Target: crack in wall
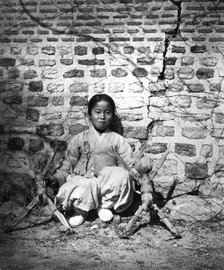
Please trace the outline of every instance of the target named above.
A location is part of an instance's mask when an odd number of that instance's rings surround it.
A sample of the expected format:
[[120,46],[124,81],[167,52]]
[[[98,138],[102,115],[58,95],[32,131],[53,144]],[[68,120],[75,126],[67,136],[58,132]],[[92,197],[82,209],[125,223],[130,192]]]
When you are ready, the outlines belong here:
[[174,37],[180,36],[180,31],[179,29],[182,22],[181,18],[181,14],[182,8],[181,6],[182,2],[177,0],[178,1],[173,0],[169,0],[177,7],[177,21],[176,26],[173,30],[165,32],[164,50],[163,55],[163,68],[158,78],[159,80],[163,80],[165,79],[166,63],[166,57],[171,38],[176,38]]

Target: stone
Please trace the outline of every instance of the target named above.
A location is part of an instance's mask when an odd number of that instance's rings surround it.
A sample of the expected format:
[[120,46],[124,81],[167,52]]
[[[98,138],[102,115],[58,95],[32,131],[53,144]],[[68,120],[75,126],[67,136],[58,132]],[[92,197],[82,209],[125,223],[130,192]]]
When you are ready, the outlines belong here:
[[167,149],[167,143],[154,143],[150,144],[147,144],[145,147],[145,152],[148,153],[153,154],[157,154],[164,153]]
[[183,143],[175,143],[175,153],[182,156],[187,156],[191,157],[196,156],[196,149],[195,145]]
[[48,104],[49,98],[44,96],[28,96],[27,104],[30,106],[46,107]]
[[29,142],[29,151],[34,152],[38,152],[44,149],[44,143],[41,139],[37,138],[38,139],[30,139]]
[[178,197],[168,202],[167,206],[165,207],[169,209],[169,215],[171,219],[180,220],[184,220],[193,222],[210,220],[215,217],[216,217],[218,213],[219,215],[223,216],[223,202],[221,199],[213,198],[207,199],[209,198],[202,198],[198,196],[187,195]]
[[197,163],[192,163],[186,162],[185,165],[185,175],[189,178],[187,179],[198,180],[205,180],[208,176],[208,165],[205,163],[201,163],[195,162]]
[[122,77],[126,77],[128,74],[129,73],[125,70],[121,68],[116,68],[118,69],[113,69],[111,72],[112,76],[116,77],[120,77],[118,78]]
[[11,58],[0,58],[0,66],[3,67],[8,67],[15,66],[16,60],[17,59]]
[[33,81],[29,82],[29,91],[34,92],[42,92],[43,90],[43,85],[42,81]]
[[75,46],[74,51],[75,55],[80,55],[80,56],[88,54],[87,53],[87,47],[81,46]]
[[69,86],[69,90],[71,93],[82,92],[88,92],[89,88],[89,87],[88,83],[82,83],[76,82],[74,83]]
[[148,71],[146,69],[142,68],[135,68],[132,72],[133,76],[138,77],[146,77],[148,75]]
[[14,138],[9,138],[8,141],[8,149],[11,150],[22,150],[24,145],[25,145],[25,143],[23,139],[18,137],[12,137]]
[[55,55],[56,49],[55,47],[51,46],[47,46],[43,47],[41,51],[42,51],[42,53],[49,55]]
[[86,106],[88,103],[88,99],[87,97],[77,96],[72,96],[70,100],[70,103],[68,103],[72,106]]
[[63,77],[66,78],[78,77],[81,78],[79,77],[84,77],[84,70],[72,69],[74,70],[71,70],[67,72],[64,73]]
[[196,93],[200,93],[205,91],[205,89],[203,84],[197,83],[199,84],[187,84],[187,88],[188,92]]
[[207,134],[207,130],[204,128],[193,126],[189,126],[187,127],[183,127],[181,133],[182,136],[190,139],[202,139],[206,138]]
[[57,124],[51,123],[48,125],[40,125],[36,127],[36,131],[38,135],[43,136],[56,136],[54,137],[60,136],[64,134],[64,128],[63,124]]
[[196,75],[198,79],[206,79],[213,78],[214,76],[214,69],[206,68],[200,68],[196,71]]
[[29,120],[33,121],[34,122],[38,122],[39,120],[40,114],[38,110],[30,108],[28,108],[26,112],[26,119]]

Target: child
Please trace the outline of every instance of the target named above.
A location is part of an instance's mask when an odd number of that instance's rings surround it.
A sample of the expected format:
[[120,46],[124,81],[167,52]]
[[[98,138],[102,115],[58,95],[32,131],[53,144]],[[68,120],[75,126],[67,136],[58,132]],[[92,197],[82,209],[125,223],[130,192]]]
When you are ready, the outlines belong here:
[[98,216],[103,222],[107,222],[113,219],[113,215],[112,211],[119,213],[124,211],[131,205],[133,198],[133,184],[129,177],[129,172],[122,167],[119,167],[118,161],[115,155],[119,154],[130,167],[133,163],[132,156],[132,150],[125,138],[112,130],[116,117],[116,111],[115,104],[112,98],[105,94],[97,94],[92,97],[88,105],[88,116],[90,124],[89,129],[84,131],[73,137],[68,145],[64,161],[62,166],[52,178],[57,180],[61,186],[56,197],[56,201],[60,203],[63,207],[66,210],[72,207],[74,214],[69,220],[70,226],[76,226],[83,223],[89,211],[93,209],[97,209]]

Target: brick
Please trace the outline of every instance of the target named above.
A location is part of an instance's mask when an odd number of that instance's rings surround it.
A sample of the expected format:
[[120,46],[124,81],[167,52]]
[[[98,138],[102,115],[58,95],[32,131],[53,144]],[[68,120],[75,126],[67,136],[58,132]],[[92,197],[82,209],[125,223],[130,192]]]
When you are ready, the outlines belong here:
[[12,58],[0,58],[0,66],[2,67],[6,67],[15,66],[16,59]]
[[88,83],[80,83],[76,82],[74,83],[69,86],[69,90],[71,93],[82,92],[88,92],[89,88],[89,87]]
[[138,77],[146,77],[148,75],[148,71],[146,69],[142,68],[135,68],[132,72],[133,76]]
[[[50,42],[58,42],[59,39],[55,37],[47,37],[47,41]],[[52,34],[55,34],[53,32],[52,30]],[[57,34],[57,33],[56,32],[56,34]]]
[[28,41],[28,39],[26,38],[14,38],[13,41],[15,43],[27,43]]
[[75,124],[77,125],[70,125],[69,128],[69,134],[74,135],[76,135],[81,132],[87,129],[89,127],[85,126],[84,126],[80,124]]
[[39,120],[40,114],[38,110],[30,108],[29,107],[26,111],[26,119],[29,120],[33,121],[34,122],[38,122]]
[[118,37],[114,38],[110,37],[109,40],[109,42],[126,42],[130,41],[130,38],[128,37]]
[[168,65],[175,65],[177,60],[177,58],[175,57],[165,57],[165,64]]
[[133,54],[134,52],[134,47],[132,46],[126,46],[123,48],[124,54]]
[[5,97],[3,98],[3,102],[6,104],[21,104],[22,102],[22,97],[17,95],[11,95],[13,96]]
[[183,143],[175,143],[175,153],[181,156],[185,156],[192,157],[196,156],[196,149],[195,145]]
[[204,144],[201,146],[200,155],[202,156],[208,158],[206,157],[211,157],[213,152],[213,146],[209,144]]
[[194,76],[194,69],[189,67],[183,67],[179,69],[178,72],[178,77],[181,79],[192,79]]
[[39,60],[39,65],[40,67],[45,66],[55,66],[56,65],[56,61],[54,60],[49,59],[47,60]]
[[187,84],[187,91],[193,93],[201,93],[205,91],[204,85],[199,83],[197,84]]
[[11,50],[11,54],[16,55],[20,55],[22,51],[22,48],[20,47],[12,47]]
[[49,83],[47,86],[47,91],[51,93],[59,93],[64,91],[64,86],[63,84]]
[[81,78],[79,77],[84,77],[84,70],[73,69],[75,70],[71,70],[69,71],[64,73],[63,77],[66,78],[70,78],[77,77]]
[[185,166],[185,175],[189,178],[187,179],[196,180],[205,180],[208,176],[208,168],[207,164],[201,163],[186,163]]
[[13,67],[14,68],[10,68],[8,72],[8,78],[11,79],[15,79],[19,78],[20,74],[20,73],[18,69]]
[[38,53],[38,47],[36,46],[28,46],[26,50],[27,52],[27,54],[33,55],[37,55]]
[[11,43],[11,39],[7,38],[1,38],[0,36],[0,43]]
[[221,84],[219,83],[211,83],[213,84],[209,84],[209,90],[212,92],[220,92],[221,90]]
[[60,59],[60,63],[67,66],[70,65],[74,64],[73,63],[73,59],[62,59],[64,58]]
[[126,77],[128,74],[129,73],[125,70],[121,68],[116,68],[118,69],[113,69],[111,72],[112,76],[117,77]]
[[26,79],[32,79],[36,77],[38,77],[37,71],[35,70],[29,70],[25,72],[24,71],[23,78]]
[[72,106],[86,106],[88,103],[88,99],[87,97],[77,96],[72,96],[70,100],[70,103],[68,103]]
[[32,43],[40,43],[44,41],[40,38],[31,38],[30,41]]
[[191,126],[189,127],[183,127],[181,133],[182,136],[190,139],[202,139],[206,138],[207,134],[206,130],[205,129],[200,127]]
[[44,79],[54,79],[58,78],[58,70],[54,67],[55,68],[50,67],[46,67],[46,68],[42,70],[41,77]]
[[132,41],[133,39],[133,42],[144,42],[145,40],[145,38],[143,37],[133,37]]
[[24,58],[19,61],[21,61],[21,65],[27,66],[31,66],[35,64],[33,59],[24,59]]
[[32,30],[24,30],[23,29],[22,34],[27,35],[34,35],[34,31]]
[[41,49],[42,53],[49,55],[55,55],[56,50],[55,47],[51,46],[46,46]]
[[105,65],[104,60],[98,59],[80,59],[79,61],[78,59],[78,64],[83,65],[92,66],[101,65]]
[[181,60],[181,65],[184,66],[193,65],[194,63],[194,57],[190,56],[184,56],[186,57],[182,57]]
[[155,125],[152,130],[152,132],[151,132],[153,137],[173,137],[175,134],[175,130],[174,126],[167,126],[159,125]]
[[76,46],[74,49],[75,55],[86,55],[87,53],[87,47],[81,46]]
[[36,131],[38,135],[43,136],[53,136],[57,137],[63,135],[64,133],[64,129],[63,124],[55,124],[51,123],[48,125],[40,125],[36,127]]
[[22,150],[25,143],[23,139],[18,137],[12,137],[14,138],[9,138],[8,141],[8,149],[11,150]]
[[185,47],[173,45],[172,48],[172,53],[180,53],[185,54],[186,50],[186,48]]
[[148,134],[147,127],[145,126],[138,126],[132,127],[128,126],[130,127],[124,127],[124,136],[127,138],[142,139],[146,140],[148,136]]
[[134,113],[130,112],[132,113],[128,112],[126,113],[122,112],[124,113],[119,113],[119,116],[122,121],[136,121],[143,120],[143,116],[142,113]]
[[33,152],[33,153],[41,151],[44,149],[44,143],[41,139],[37,138],[38,139],[30,139],[29,142],[29,151]]
[[60,106],[64,105],[64,97],[60,96],[54,96],[52,99],[52,104],[55,106]]
[[222,113],[215,113],[215,122],[221,124],[223,124],[224,122],[224,114]]
[[106,69],[93,69],[95,70],[90,70],[91,77],[98,78],[106,77],[107,76],[107,72]]
[[90,37],[80,37],[76,38],[76,42],[89,42],[93,40],[95,38],[88,36]]
[[99,55],[104,54],[104,48],[102,47],[96,47],[92,49],[92,53],[95,55]]
[[206,79],[213,78],[214,76],[214,70],[209,68],[200,68],[196,71],[196,75],[198,79]]
[[137,64],[142,65],[153,65],[155,62],[155,58],[153,57],[147,56],[145,57],[141,57],[137,58]]
[[207,52],[207,50],[206,46],[202,45],[203,46],[194,45],[196,46],[192,46],[190,49],[191,52],[194,53],[203,53]]
[[146,153],[154,154],[158,154],[163,153],[167,150],[167,143],[153,143],[149,145],[146,145],[145,150]]
[[48,99],[48,97],[38,96],[29,96],[27,102],[28,105],[31,106],[46,107],[48,104],[49,97]]
[[42,81],[33,81],[29,82],[29,91],[34,92],[42,92],[43,90],[43,85]]

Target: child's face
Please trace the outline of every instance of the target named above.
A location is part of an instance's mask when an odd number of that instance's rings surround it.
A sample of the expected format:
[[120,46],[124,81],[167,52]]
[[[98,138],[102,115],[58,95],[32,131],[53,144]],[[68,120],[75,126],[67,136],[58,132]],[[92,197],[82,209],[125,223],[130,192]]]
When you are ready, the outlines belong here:
[[102,100],[97,103],[96,104],[93,108],[91,112],[90,119],[92,122],[92,123],[96,130],[100,131],[98,132],[103,132],[107,130],[111,123],[113,118],[113,111],[110,105],[107,101]]

